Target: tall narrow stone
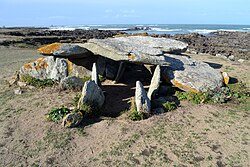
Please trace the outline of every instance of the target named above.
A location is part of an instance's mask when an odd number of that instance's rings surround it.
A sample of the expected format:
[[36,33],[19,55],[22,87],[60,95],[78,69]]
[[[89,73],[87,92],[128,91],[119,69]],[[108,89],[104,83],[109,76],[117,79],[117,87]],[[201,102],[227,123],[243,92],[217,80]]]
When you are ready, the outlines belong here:
[[154,96],[156,92],[157,92],[160,85],[160,78],[161,76],[160,65],[157,65],[157,66],[154,72],[153,76],[151,80],[151,82],[148,93],[147,95],[150,100],[151,100],[152,96]]
[[92,70],[92,76],[91,80],[94,81],[98,86],[100,84],[97,71],[96,63],[93,63]]
[[145,90],[141,82],[139,81],[137,81],[136,84],[135,98],[136,108],[138,112],[150,113],[151,109],[151,104],[150,100],[147,95]]

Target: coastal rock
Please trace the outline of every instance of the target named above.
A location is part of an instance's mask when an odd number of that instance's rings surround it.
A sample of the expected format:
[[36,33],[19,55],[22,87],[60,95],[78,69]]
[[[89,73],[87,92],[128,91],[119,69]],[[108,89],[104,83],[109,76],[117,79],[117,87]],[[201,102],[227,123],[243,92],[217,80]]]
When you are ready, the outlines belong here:
[[199,61],[197,61],[185,56],[175,55],[176,56],[171,55],[167,55],[165,60],[171,64],[163,71],[163,77],[168,80],[170,80],[172,84],[181,89],[185,91],[189,91],[197,93],[200,92],[206,92],[209,90],[214,90],[223,86],[223,78],[220,72],[214,69],[207,64]]
[[89,50],[95,54],[103,56],[111,59],[117,61],[127,61],[145,64],[162,65],[168,65],[163,54],[167,52],[170,53],[175,53],[173,54],[184,52],[187,48],[188,44],[178,41],[170,39],[164,38],[155,38],[147,36],[130,36],[126,37],[122,37],[103,39],[90,39],[87,43],[83,44],[78,44],[81,46]]
[[136,85],[135,98],[136,108],[138,112],[150,113],[151,111],[151,104],[150,100],[147,95],[145,89],[144,89],[142,84],[139,80],[138,82],[137,80]]
[[86,49],[77,45],[68,43],[52,43],[54,44],[47,45],[38,49],[38,52],[41,54],[46,55],[50,55],[67,58],[79,58],[86,57],[90,56],[91,52],[90,52]]
[[158,64],[154,72],[153,76],[151,80],[151,82],[147,95],[150,100],[151,100],[152,96],[154,96],[160,85],[161,71],[160,67]]
[[20,75],[28,75],[35,78],[42,79],[51,79],[60,81],[62,79],[68,76],[68,63],[65,59],[61,58],[55,58],[52,56],[51,56],[44,58],[40,58],[37,60],[33,62],[25,64],[20,70]]
[[79,101],[78,107],[80,107],[81,104],[87,104],[91,106],[96,106],[94,107],[101,108],[103,106],[105,99],[105,97],[100,87],[93,81],[86,81],[82,90],[82,95]]
[[80,90],[82,89],[84,85],[84,81],[81,79],[75,76],[70,76],[68,77],[67,77],[62,80],[61,80],[60,84],[60,88],[64,90],[72,89],[75,90]]
[[62,125],[67,128],[70,128],[78,126],[81,122],[83,118],[83,114],[80,112],[76,112],[78,113],[70,113],[68,114],[63,118]]

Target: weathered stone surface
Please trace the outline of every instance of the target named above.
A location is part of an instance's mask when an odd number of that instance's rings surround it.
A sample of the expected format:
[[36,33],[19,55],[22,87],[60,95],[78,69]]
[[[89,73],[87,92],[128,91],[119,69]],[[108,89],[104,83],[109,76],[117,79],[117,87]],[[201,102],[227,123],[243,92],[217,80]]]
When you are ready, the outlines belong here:
[[23,93],[23,92],[20,87],[14,90],[14,94],[19,95]]
[[113,66],[109,64],[107,64],[106,67],[105,72],[105,76],[109,79],[113,79],[111,80],[115,79],[118,69],[117,70],[116,66]]
[[170,95],[174,93],[172,87],[170,86],[164,85],[160,85],[158,93],[160,96],[165,96]]
[[69,58],[79,58],[86,57],[90,56],[91,53],[86,49],[77,45],[68,43],[52,43],[54,44],[47,45],[38,49],[38,52],[44,55],[50,55],[62,57]]
[[61,58],[55,58],[52,56],[51,56],[44,58],[40,58],[37,60],[33,62],[25,64],[20,70],[20,75],[27,75],[40,79],[47,79],[60,80],[68,76],[68,63],[65,59]]
[[49,78],[51,79],[60,81],[62,79],[66,78],[68,75],[68,63],[65,59],[57,58],[56,57],[55,63],[51,71]]
[[185,56],[175,55],[169,55],[168,53],[165,60],[171,64],[163,71],[163,75],[166,79],[170,80],[172,84],[185,91],[190,91],[198,93],[199,92],[205,92],[209,90],[214,90],[223,86],[223,78],[220,72],[214,69],[207,64],[199,61],[197,61]]
[[227,86],[229,83],[230,77],[229,76],[226,72],[222,72],[223,80],[224,78],[224,82]]
[[103,106],[105,99],[105,97],[100,87],[93,81],[86,81],[82,90],[82,95],[79,101],[78,107],[80,107],[81,104],[87,104],[91,106],[93,106],[93,105],[98,108],[101,108]]
[[161,71],[160,67],[158,64],[154,72],[153,76],[151,80],[151,82],[147,95],[150,100],[151,100],[152,96],[154,96],[158,89],[160,85]]
[[169,64],[165,61],[165,56],[163,55],[165,52],[172,53],[181,53],[187,49],[188,44],[174,40],[169,39],[165,38],[155,38],[147,36],[131,36],[127,37],[123,37],[103,39],[90,39],[87,43],[78,45],[81,46],[89,50],[95,54],[100,55],[118,61],[128,61],[140,63],[145,64],[161,65],[165,65]]
[[135,98],[136,108],[138,112],[142,112],[149,113],[151,112],[151,104],[150,100],[147,95],[145,89],[144,89],[142,84],[139,80],[138,82],[137,80],[136,85]]
[[78,113],[70,113],[66,115],[63,119],[62,125],[65,127],[70,128],[78,126],[81,122],[83,118],[83,114],[80,112],[76,112]]
[[97,70],[96,63],[93,63],[92,70],[92,76],[91,77],[92,81],[94,81],[98,86],[100,84],[98,75]]
[[81,90],[82,89],[84,85],[84,81],[81,79],[75,76],[70,76],[68,77],[67,77],[62,80],[61,80],[60,84],[60,88],[64,90],[69,89],[77,90]]

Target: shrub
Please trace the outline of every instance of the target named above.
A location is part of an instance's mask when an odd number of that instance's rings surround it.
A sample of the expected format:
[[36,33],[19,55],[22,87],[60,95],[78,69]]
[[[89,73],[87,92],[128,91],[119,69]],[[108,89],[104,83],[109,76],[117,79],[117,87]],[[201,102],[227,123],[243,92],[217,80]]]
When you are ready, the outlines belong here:
[[167,102],[161,105],[165,108],[164,109],[166,112],[171,111],[177,108],[176,103],[174,102]]
[[21,81],[25,82],[29,85],[34,86],[38,88],[50,87],[54,85],[56,83],[51,79],[39,79],[32,77],[28,75],[24,75],[21,77]]
[[196,104],[206,103],[210,101],[210,94],[207,92],[200,93],[188,92],[184,92],[176,91],[175,95],[178,99],[179,100],[186,100],[191,101]]
[[70,109],[69,109],[65,107],[61,107],[59,108],[55,108],[51,109],[51,111],[47,114],[47,118],[51,121],[55,122],[59,122],[62,118],[63,120],[63,117],[70,113]]

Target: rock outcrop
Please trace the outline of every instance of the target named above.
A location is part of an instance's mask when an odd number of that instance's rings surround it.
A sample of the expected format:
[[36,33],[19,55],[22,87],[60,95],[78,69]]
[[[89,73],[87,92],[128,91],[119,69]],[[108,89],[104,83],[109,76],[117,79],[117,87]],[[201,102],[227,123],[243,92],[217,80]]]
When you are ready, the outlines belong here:
[[70,113],[66,115],[63,119],[62,124],[63,126],[69,128],[78,126],[81,122],[83,118],[83,114],[80,112],[76,112],[78,113]]
[[141,82],[139,81],[137,81],[136,84],[135,98],[136,108],[138,112],[143,112],[149,114],[151,111],[151,104],[150,100],[147,95],[145,90]]
[[96,63],[93,63],[92,70],[92,76],[91,77],[92,81],[94,81],[97,85],[101,84],[99,82],[99,77],[97,71]]

